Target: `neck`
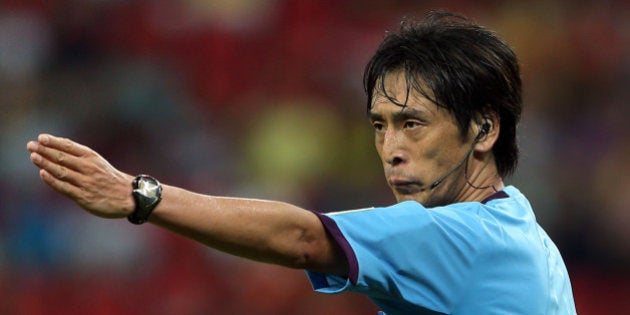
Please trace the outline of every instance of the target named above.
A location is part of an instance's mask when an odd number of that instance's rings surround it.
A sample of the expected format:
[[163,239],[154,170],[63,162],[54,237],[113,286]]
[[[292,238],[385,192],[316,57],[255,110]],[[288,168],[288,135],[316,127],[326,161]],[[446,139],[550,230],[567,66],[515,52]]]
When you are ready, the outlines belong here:
[[494,193],[503,189],[504,185],[502,179],[498,174],[493,154],[487,154],[484,159],[479,160],[473,156],[465,166],[463,176],[465,181],[465,185],[461,191],[461,195],[456,199],[459,201],[482,201]]

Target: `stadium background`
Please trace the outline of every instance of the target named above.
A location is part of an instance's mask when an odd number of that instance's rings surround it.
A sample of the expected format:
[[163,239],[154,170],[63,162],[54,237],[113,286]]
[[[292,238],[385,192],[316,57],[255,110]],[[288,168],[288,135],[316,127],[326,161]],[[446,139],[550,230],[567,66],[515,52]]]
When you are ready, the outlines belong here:
[[463,13],[495,30],[515,48],[522,64],[526,107],[519,134],[523,154],[519,171],[508,183],[517,185],[530,197],[540,221],[559,245],[569,268],[579,314],[621,313],[630,310],[630,229],[629,62],[630,10],[624,1],[414,1],[168,0],[14,0],[0,2],[0,314],[374,314],[377,310],[364,297],[351,294],[328,296],[313,294],[303,272],[246,261],[223,255],[151,226],[134,227],[125,221],[109,221],[91,217],[41,184],[25,150],[25,143],[43,131],[76,139],[95,148],[120,169],[130,173],[150,173],[165,182],[203,193],[280,199],[321,211],[338,210],[391,203],[392,199],[384,183],[364,113],[365,107],[361,86],[362,69],[387,29],[395,29],[402,15],[423,14],[428,8],[446,8]]

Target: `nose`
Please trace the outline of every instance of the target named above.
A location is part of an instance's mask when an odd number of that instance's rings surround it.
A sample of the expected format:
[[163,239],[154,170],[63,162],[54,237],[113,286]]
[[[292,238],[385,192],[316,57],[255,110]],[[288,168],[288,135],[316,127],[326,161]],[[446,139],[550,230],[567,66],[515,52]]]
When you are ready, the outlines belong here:
[[401,132],[392,129],[387,130],[385,134],[382,145],[382,158],[388,165],[395,166],[404,163],[406,160],[406,152],[403,145],[404,141],[403,141]]
[[393,159],[389,160],[388,161],[389,164],[393,166],[398,166],[396,165],[402,164],[403,161],[402,158],[398,157],[394,157]]

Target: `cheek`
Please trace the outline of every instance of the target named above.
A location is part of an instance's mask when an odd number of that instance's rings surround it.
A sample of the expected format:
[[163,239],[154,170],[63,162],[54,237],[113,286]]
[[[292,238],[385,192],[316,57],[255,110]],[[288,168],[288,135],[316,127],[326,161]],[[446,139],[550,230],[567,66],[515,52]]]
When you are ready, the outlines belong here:
[[426,147],[426,146],[423,148],[418,150],[418,157],[423,159],[426,160],[433,160],[440,156],[441,150],[440,146],[436,146]]
[[425,143],[417,143],[413,144],[412,159],[416,162],[422,165],[427,164],[427,162],[433,161],[441,155],[443,150],[441,146],[437,144],[433,143],[429,143],[423,142]]
[[425,143],[424,145],[418,146],[414,153],[414,161],[417,166],[418,167],[430,172],[439,170],[450,166],[455,162],[453,162],[458,156],[448,148],[451,148],[450,144],[440,139],[435,140],[430,143]]
[[376,152],[381,160],[383,160],[383,146],[382,141],[379,141],[379,139],[375,139],[374,146],[376,150]]

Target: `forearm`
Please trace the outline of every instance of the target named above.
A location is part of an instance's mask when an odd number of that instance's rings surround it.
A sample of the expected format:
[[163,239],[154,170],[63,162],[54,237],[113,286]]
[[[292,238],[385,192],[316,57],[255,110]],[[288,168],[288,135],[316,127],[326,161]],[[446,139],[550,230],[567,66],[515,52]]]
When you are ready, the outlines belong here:
[[163,198],[150,217],[150,222],[224,252],[254,260],[272,263],[294,268],[303,268],[338,273],[343,273],[338,266],[339,257],[334,244],[330,239],[319,219],[311,212],[283,202],[252,199],[217,197],[193,193],[176,187],[165,185],[162,196]]

